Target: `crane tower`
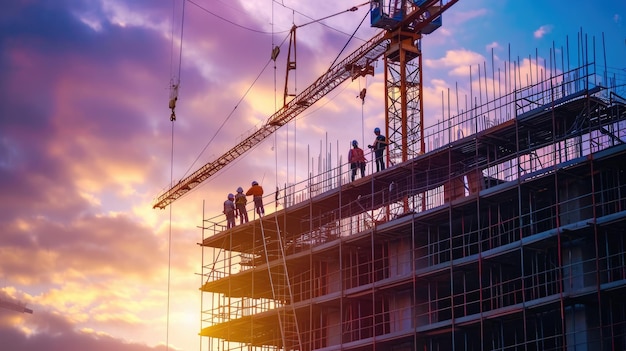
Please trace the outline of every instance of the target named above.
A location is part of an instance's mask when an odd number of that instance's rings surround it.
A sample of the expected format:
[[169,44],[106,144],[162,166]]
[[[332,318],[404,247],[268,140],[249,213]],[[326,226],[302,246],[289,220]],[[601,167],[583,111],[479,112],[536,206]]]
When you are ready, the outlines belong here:
[[393,164],[406,161],[410,158],[425,152],[423,120],[422,65],[421,43],[422,35],[432,33],[442,25],[442,17],[439,13],[457,1],[451,1],[445,6],[442,1],[412,0],[377,0],[371,2],[370,18],[372,26],[385,29],[390,42],[387,50],[384,55],[386,101],[385,99],[386,115],[385,123],[388,140],[390,145],[387,163]]

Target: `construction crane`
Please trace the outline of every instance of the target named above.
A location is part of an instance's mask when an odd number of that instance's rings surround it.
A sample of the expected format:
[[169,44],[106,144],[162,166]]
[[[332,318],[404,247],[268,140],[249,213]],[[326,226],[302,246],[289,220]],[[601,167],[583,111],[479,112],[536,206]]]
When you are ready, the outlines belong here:
[[[393,146],[391,152],[387,153],[387,164],[395,160],[406,161],[411,155],[424,152],[421,54],[420,45],[422,34],[429,34],[441,26],[442,13],[459,0],[427,0],[370,0],[370,20],[372,26],[384,29],[341,61],[333,66],[312,84],[291,100],[275,113],[256,131],[219,157],[203,166],[187,177],[181,180],[157,198],[153,208],[164,208],[215,174],[300,114],[349,78],[354,79],[373,72],[373,62],[384,56],[386,97],[386,129],[389,143]],[[419,141],[419,150],[414,148]]]

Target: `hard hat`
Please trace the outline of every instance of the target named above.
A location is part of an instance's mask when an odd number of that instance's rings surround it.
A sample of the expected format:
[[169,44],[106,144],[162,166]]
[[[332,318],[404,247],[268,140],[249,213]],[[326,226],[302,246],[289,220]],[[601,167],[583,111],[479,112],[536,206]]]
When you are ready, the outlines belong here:
[[357,140],[353,140],[352,143],[353,146],[358,146],[358,144]]
[[374,133],[380,133],[380,128],[376,127],[374,130]]
[[234,195],[231,193],[228,194],[228,199],[234,199]]
[[243,192],[243,188],[242,187],[238,187],[237,190],[238,193],[242,193]]
[[258,185],[258,182],[257,181],[253,181],[252,184],[253,185]]

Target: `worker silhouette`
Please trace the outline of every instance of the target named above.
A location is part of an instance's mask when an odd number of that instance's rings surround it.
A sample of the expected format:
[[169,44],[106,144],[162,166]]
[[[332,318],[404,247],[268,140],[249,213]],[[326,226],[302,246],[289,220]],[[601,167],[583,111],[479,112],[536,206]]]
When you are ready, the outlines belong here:
[[360,171],[362,179],[365,175],[366,159],[364,155],[364,151],[358,147],[358,143],[357,140],[352,140],[352,147],[348,153],[348,161],[350,165],[352,171],[351,176],[351,180],[354,181],[358,169]]
[[385,136],[380,133],[380,128],[377,127],[373,130],[376,137],[372,145],[368,145],[368,148],[372,149],[375,155],[376,169],[377,171],[381,171],[385,169],[384,154],[385,149],[388,144]]
[[245,194],[244,195],[242,186],[237,188],[237,193],[235,196],[235,204],[236,210],[240,220],[240,224],[247,223],[248,221],[248,216],[246,208],[247,202],[247,198]]
[[264,208],[262,198],[263,192],[263,188],[259,185],[257,181],[253,181],[252,184],[251,188],[246,192],[246,196],[253,196],[253,200],[256,213],[258,213],[259,217],[262,217],[264,214]]
[[235,225],[235,210],[236,208],[234,202],[234,195],[231,193],[229,193],[227,199],[224,203],[224,208],[223,213],[225,214],[227,223],[227,229],[233,228]]

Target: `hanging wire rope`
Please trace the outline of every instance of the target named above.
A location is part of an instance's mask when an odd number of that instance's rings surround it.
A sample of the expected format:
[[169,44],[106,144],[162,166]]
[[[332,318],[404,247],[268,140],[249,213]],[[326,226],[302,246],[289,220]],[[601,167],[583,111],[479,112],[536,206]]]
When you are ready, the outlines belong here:
[[[286,176],[287,184],[289,181],[289,123],[285,128],[286,148],[286,161],[287,159],[285,170],[286,168]],[[296,164],[296,120],[293,121],[294,137],[293,149],[294,159],[294,168]],[[294,31],[294,37],[293,35],[294,44],[294,61],[296,57],[296,46],[295,39],[296,41],[295,32],[295,12],[296,11],[292,10],[292,27]],[[297,95],[297,76],[298,75],[294,74],[294,95]],[[294,171],[294,182],[295,184],[296,175],[295,168]],[[295,69],[296,65],[295,60],[293,68]],[[278,173],[278,168],[276,168],[276,173]],[[286,88],[284,92],[287,92]],[[290,65],[289,61],[287,64]]]
[[[276,60],[280,50],[274,44],[274,34],[272,34],[272,58],[274,62],[274,82],[273,80],[274,86],[274,111],[278,110],[277,109],[277,69]],[[278,170],[278,157],[277,146],[278,144],[277,133],[274,133],[274,141],[273,150],[275,157],[275,169]],[[274,14],[274,4],[273,0],[271,0],[271,19],[272,25],[271,23],[272,33],[274,30],[274,25],[275,21]],[[275,182],[278,186],[278,173],[276,170],[275,175]]]
[[[333,27],[322,22],[321,21],[346,12],[352,11],[356,11],[358,8],[368,4],[371,2],[367,2],[351,7],[351,8],[325,17],[321,19],[315,19],[303,13],[285,5],[281,1],[280,5],[287,9],[292,10],[293,12],[311,20],[313,20],[297,27],[302,27],[314,23],[318,23],[321,25],[338,32],[346,35],[350,35],[350,34]],[[278,0],[272,0],[273,2],[278,4]],[[360,40],[364,41],[366,39],[356,38]]]
[[[170,119],[171,123],[171,139],[170,168],[170,185],[173,186],[174,182],[174,129],[176,117],[175,112],[176,103],[178,99],[182,62],[182,48],[184,28],[185,1],[182,2],[179,45],[177,75],[174,75],[174,46],[175,40],[174,29],[176,21],[176,1],[172,1],[171,42],[170,82],[170,88],[169,107],[171,111]],[[173,206],[170,206],[169,212],[168,231],[168,261],[167,284],[166,322],[166,350],[169,350],[169,335],[170,313],[171,283],[172,240],[172,210]]]
[[169,107],[171,111],[170,118],[172,122],[176,120],[175,110],[179,92],[182,61],[182,49],[184,26],[184,19],[185,1],[182,0],[182,6],[181,15],[179,48],[176,72],[176,75],[174,72],[175,59],[174,55],[175,49],[174,47],[175,43],[175,36],[174,29],[176,21],[176,0],[172,1],[172,10],[171,51],[170,74],[170,86]]
[[320,23],[324,25],[321,21],[338,15],[347,12],[353,12],[357,11],[359,7],[360,7],[370,3],[368,2],[355,6],[354,6],[350,8],[325,17],[319,19],[315,19],[307,23],[297,26],[299,27],[303,27],[310,24],[316,23]]
[[369,14],[367,11],[365,15],[359,25],[354,31],[348,40],[335,58],[334,60],[329,67],[329,71],[332,68],[343,52],[347,47],[350,42],[355,36],[355,35],[359,28],[360,29],[363,23]]
[[217,136],[223,128],[233,115],[236,110],[241,102],[243,101],[270,64],[270,62],[273,60],[270,58],[257,76],[253,82],[247,89],[237,102],[231,111],[222,122],[216,131],[206,144],[200,153],[193,162],[184,173],[183,177],[187,175],[191,170],[194,165],[198,162],[201,156],[212,142]]
[[[361,135],[362,133],[361,145],[367,145],[365,144],[364,129],[364,107],[365,95],[364,93],[360,93],[360,95],[356,97],[361,97],[362,101],[361,108]],[[361,89],[361,85],[360,84],[361,80],[359,80],[359,90],[360,92],[364,92],[366,88]],[[365,76],[365,85],[367,88],[367,79]]]
[[[275,34],[273,31],[269,32],[256,29],[244,26],[217,14],[204,7],[196,2],[192,0],[186,0],[205,12],[210,14],[215,17],[228,23],[240,28],[253,32],[263,34]],[[285,30],[276,33],[282,33],[289,32],[289,29]],[[273,29],[273,24],[272,27]]]

